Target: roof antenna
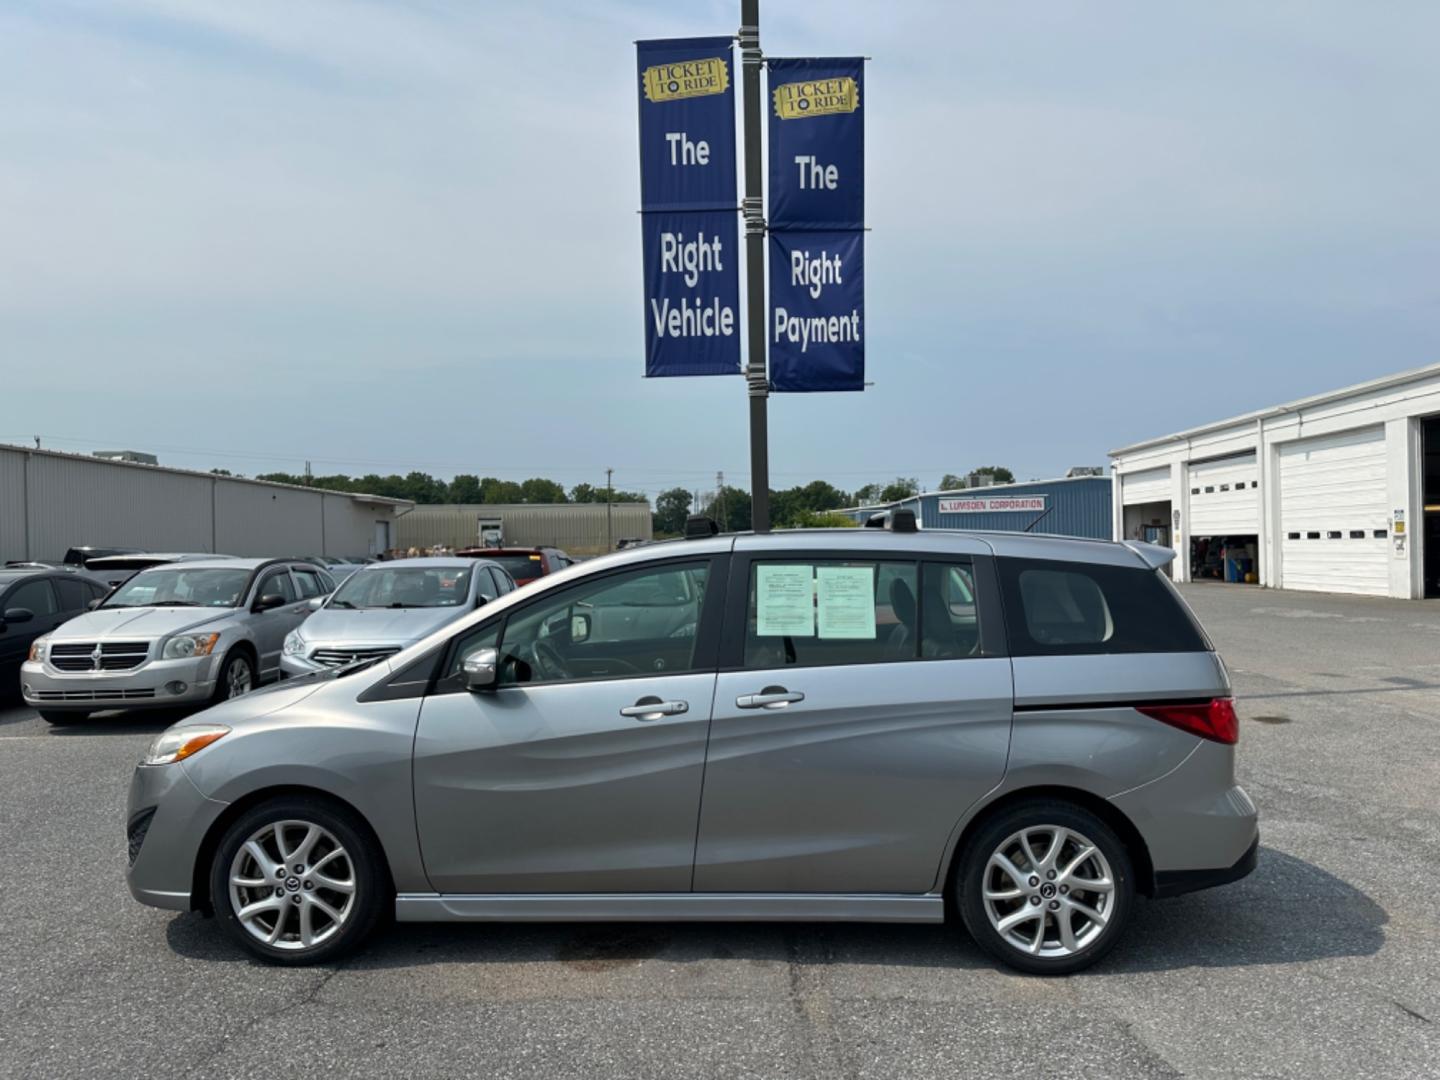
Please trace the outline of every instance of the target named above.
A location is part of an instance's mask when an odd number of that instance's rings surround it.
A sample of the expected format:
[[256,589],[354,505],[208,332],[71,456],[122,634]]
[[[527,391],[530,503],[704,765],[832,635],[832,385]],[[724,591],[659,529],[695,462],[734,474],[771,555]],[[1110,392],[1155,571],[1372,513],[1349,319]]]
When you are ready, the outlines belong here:
[[1028,533],[1046,517],[1054,507],[1053,503],[1048,507],[1030,523],[1026,527],[1023,532]]

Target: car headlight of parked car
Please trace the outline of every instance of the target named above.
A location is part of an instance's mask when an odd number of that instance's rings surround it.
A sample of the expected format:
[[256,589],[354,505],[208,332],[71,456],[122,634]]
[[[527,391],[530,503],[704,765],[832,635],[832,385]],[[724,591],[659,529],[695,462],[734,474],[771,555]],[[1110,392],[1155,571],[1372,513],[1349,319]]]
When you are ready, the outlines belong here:
[[42,662],[45,658],[50,639],[50,635],[42,635],[34,640],[31,644],[28,656],[29,661],[34,662]]
[[283,654],[291,656],[299,656],[304,654],[305,648],[305,642],[297,630],[288,633],[283,644]]
[[198,724],[178,727],[163,732],[153,741],[142,760],[142,764],[152,766],[175,763],[191,756],[230,732],[229,726],[214,724]]
[[219,637],[219,633],[193,635],[182,635],[170,638],[165,642],[162,652],[163,659],[182,659],[210,655]]

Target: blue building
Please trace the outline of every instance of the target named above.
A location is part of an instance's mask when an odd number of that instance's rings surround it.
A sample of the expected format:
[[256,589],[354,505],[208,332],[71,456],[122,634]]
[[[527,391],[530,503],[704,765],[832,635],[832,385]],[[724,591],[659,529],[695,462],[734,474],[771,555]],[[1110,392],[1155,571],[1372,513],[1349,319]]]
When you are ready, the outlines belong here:
[[1068,478],[924,493],[893,503],[843,511],[861,522],[873,514],[902,507],[914,510],[921,527],[986,531],[1010,531],[1111,540],[1114,531],[1112,479],[1107,476],[1080,476]]

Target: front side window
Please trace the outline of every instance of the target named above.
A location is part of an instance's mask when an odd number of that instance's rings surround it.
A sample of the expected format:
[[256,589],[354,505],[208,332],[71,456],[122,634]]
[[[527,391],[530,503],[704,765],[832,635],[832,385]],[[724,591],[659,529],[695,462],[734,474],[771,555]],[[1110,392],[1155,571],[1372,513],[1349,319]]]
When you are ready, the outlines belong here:
[[241,602],[251,574],[248,570],[230,569],[188,569],[177,566],[169,566],[143,571],[122,584],[104,603],[104,607],[176,606],[237,607]]
[[58,609],[50,583],[43,579],[23,583],[11,592],[4,603],[5,609],[16,608],[30,610],[35,616],[45,616],[57,613]]
[[409,567],[388,565],[381,568],[360,570],[351,575],[334,593],[330,606],[340,608],[357,608],[458,607],[468,602],[471,577],[476,568],[472,566]]
[[708,562],[697,562],[644,569],[607,577],[564,590],[516,612],[507,620],[500,646],[502,685],[598,678],[675,674],[697,670],[696,646],[708,577]]
[[257,597],[262,597],[268,595],[278,595],[284,598],[286,603],[293,602],[298,599],[294,586],[291,581],[289,573],[283,571],[266,578],[257,593]]
[[1166,580],[1157,571],[1146,568],[1072,562],[1005,558],[998,560],[1011,650],[1015,656],[1204,651],[1208,646],[1196,623]]

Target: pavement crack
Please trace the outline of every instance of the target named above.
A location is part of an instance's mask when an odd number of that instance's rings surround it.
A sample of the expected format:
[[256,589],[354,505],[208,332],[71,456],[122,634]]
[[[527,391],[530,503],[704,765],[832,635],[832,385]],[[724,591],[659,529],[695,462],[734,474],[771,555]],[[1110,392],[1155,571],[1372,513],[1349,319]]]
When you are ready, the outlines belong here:
[[320,993],[339,973],[346,964],[343,960],[326,971],[322,978],[295,997],[251,1017],[235,1031],[221,1038],[210,1053],[190,1067],[187,1076],[196,1076],[204,1074],[206,1068],[219,1058],[235,1041],[269,1020],[291,1010],[302,1008],[314,1002]]
[[[817,1075],[823,1077],[842,1076],[856,1080],[860,1073],[848,1060],[832,1014],[832,999],[823,986],[812,987],[806,970],[815,963],[826,967],[834,962],[834,955],[827,936],[819,932],[820,954],[817,961],[808,964],[802,953],[798,931],[788,927],[784,933],[788,980],[787,991],[792,1010],[798,1022],[808,1056],[814,1063]],[[818,972],[814,980],[818,985],[821,981]]]
[[1392,1003],[1402,1011],[1411,1017],[1428,1025],[1433,1024],[1433,1021],[1428,1017],[1397,1000],[1392,999]]

